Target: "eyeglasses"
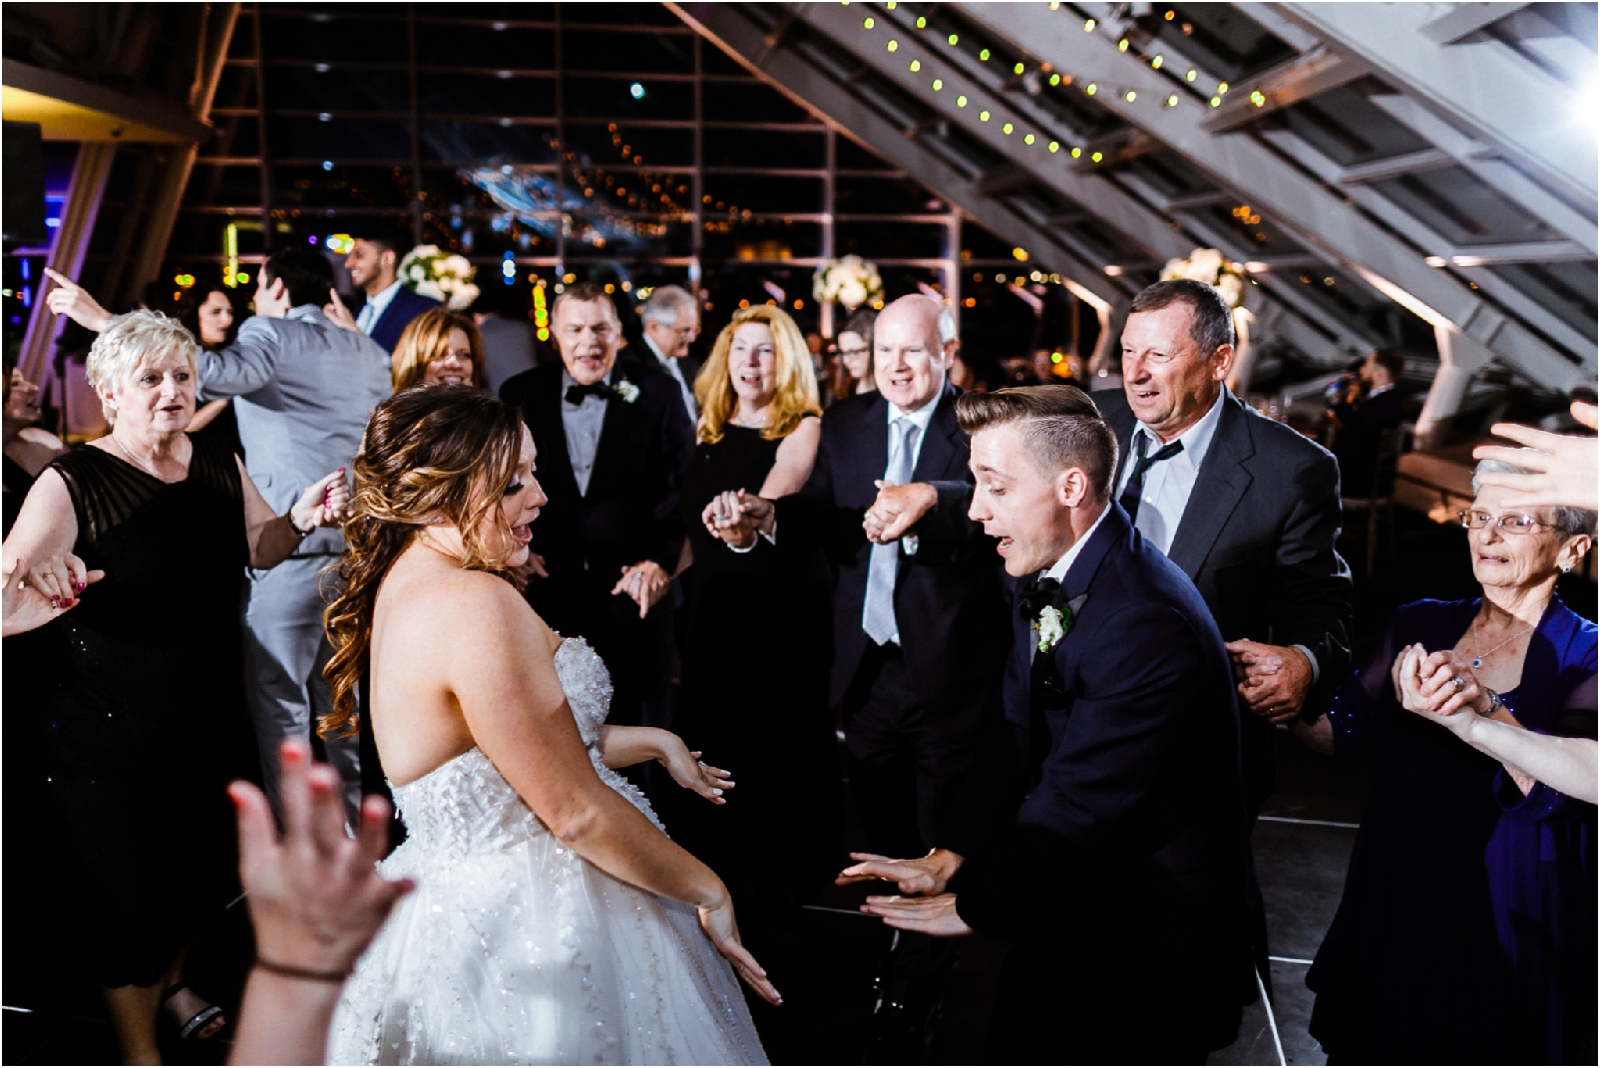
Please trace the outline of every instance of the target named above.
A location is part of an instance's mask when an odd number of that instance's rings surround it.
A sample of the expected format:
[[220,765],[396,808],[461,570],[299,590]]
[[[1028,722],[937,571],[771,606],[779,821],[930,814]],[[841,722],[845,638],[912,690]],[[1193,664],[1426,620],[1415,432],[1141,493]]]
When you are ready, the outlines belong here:
[[839,355],[845,357],[855,357],[867,355],[870,351],[869,347],[847,348],[841,346],[838,350]]
[[1458,513],[1458,519],[1462,527],[1469,529],[1481,529],[1492,523],[1497,524],[1503,533],[1516,535],[1543,532],[1552,528],[1550,524],[1539,521],[1526,514],[1520,513],[1510,513],[1497,517],[1483,511],[1463,510]]

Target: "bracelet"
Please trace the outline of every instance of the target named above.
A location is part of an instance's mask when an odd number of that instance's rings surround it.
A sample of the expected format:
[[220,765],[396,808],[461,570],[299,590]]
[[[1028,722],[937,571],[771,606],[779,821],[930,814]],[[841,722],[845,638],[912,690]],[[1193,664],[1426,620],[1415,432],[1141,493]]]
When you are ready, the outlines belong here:
[[315,525],[311,528],[303,530],[296,524],[292,516],[292,509],[283,516],[283,517],[292,530],[302,539],[308,536],[315,529]]
[[258,956],[254,963],[254,967],[286,978],[333,984],[342,984],[349,978],[350,970],[340,972],[318,971],[279,964]]

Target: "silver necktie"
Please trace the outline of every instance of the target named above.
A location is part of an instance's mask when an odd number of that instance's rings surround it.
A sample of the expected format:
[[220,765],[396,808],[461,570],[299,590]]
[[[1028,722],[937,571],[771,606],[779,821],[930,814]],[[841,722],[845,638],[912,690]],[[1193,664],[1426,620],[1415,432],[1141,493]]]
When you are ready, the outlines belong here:
[[[894,595],[900,546],[898,542],[872,546],[862,622],[863,630],[880,646],[896,638],[898,631],[894,605]],[[913,462],[919,429],[909,417],[899,417],[891,425],[890,453],[884,476],[885,482],[899,486],[910,482],[913,474]]]

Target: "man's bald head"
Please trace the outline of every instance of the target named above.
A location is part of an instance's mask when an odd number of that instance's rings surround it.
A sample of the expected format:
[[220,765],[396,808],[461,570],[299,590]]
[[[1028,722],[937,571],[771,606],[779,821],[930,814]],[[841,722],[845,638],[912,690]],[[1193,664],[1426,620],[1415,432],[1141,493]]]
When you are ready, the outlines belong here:
[[904,411],[915,411],[936,400],[943,389],[956,347],[954,317],[941,301],[921,294],[912,294],[897,299],[880,313],[874,325],[874,374],[878,389],[886,398]]

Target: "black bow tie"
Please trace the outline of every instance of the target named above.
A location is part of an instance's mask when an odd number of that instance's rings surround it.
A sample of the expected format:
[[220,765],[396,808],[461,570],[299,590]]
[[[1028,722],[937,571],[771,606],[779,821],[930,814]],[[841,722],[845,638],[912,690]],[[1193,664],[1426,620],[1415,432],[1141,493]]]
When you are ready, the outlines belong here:
[[613,393],[612,387],[602,382],[588,385],[575,384],[567,387],[564,396],[566,402],[575,406],[581,406],[586,396],[594,396],[604,400],[608,399]]
[[1057,579],[1047,578],[1034,578],[1025,583],[1020,592],[1017,603],[1021,614],[1025,619],[1034,620],[1044,608],[1057,603],[1062,591],[1061,583]]

